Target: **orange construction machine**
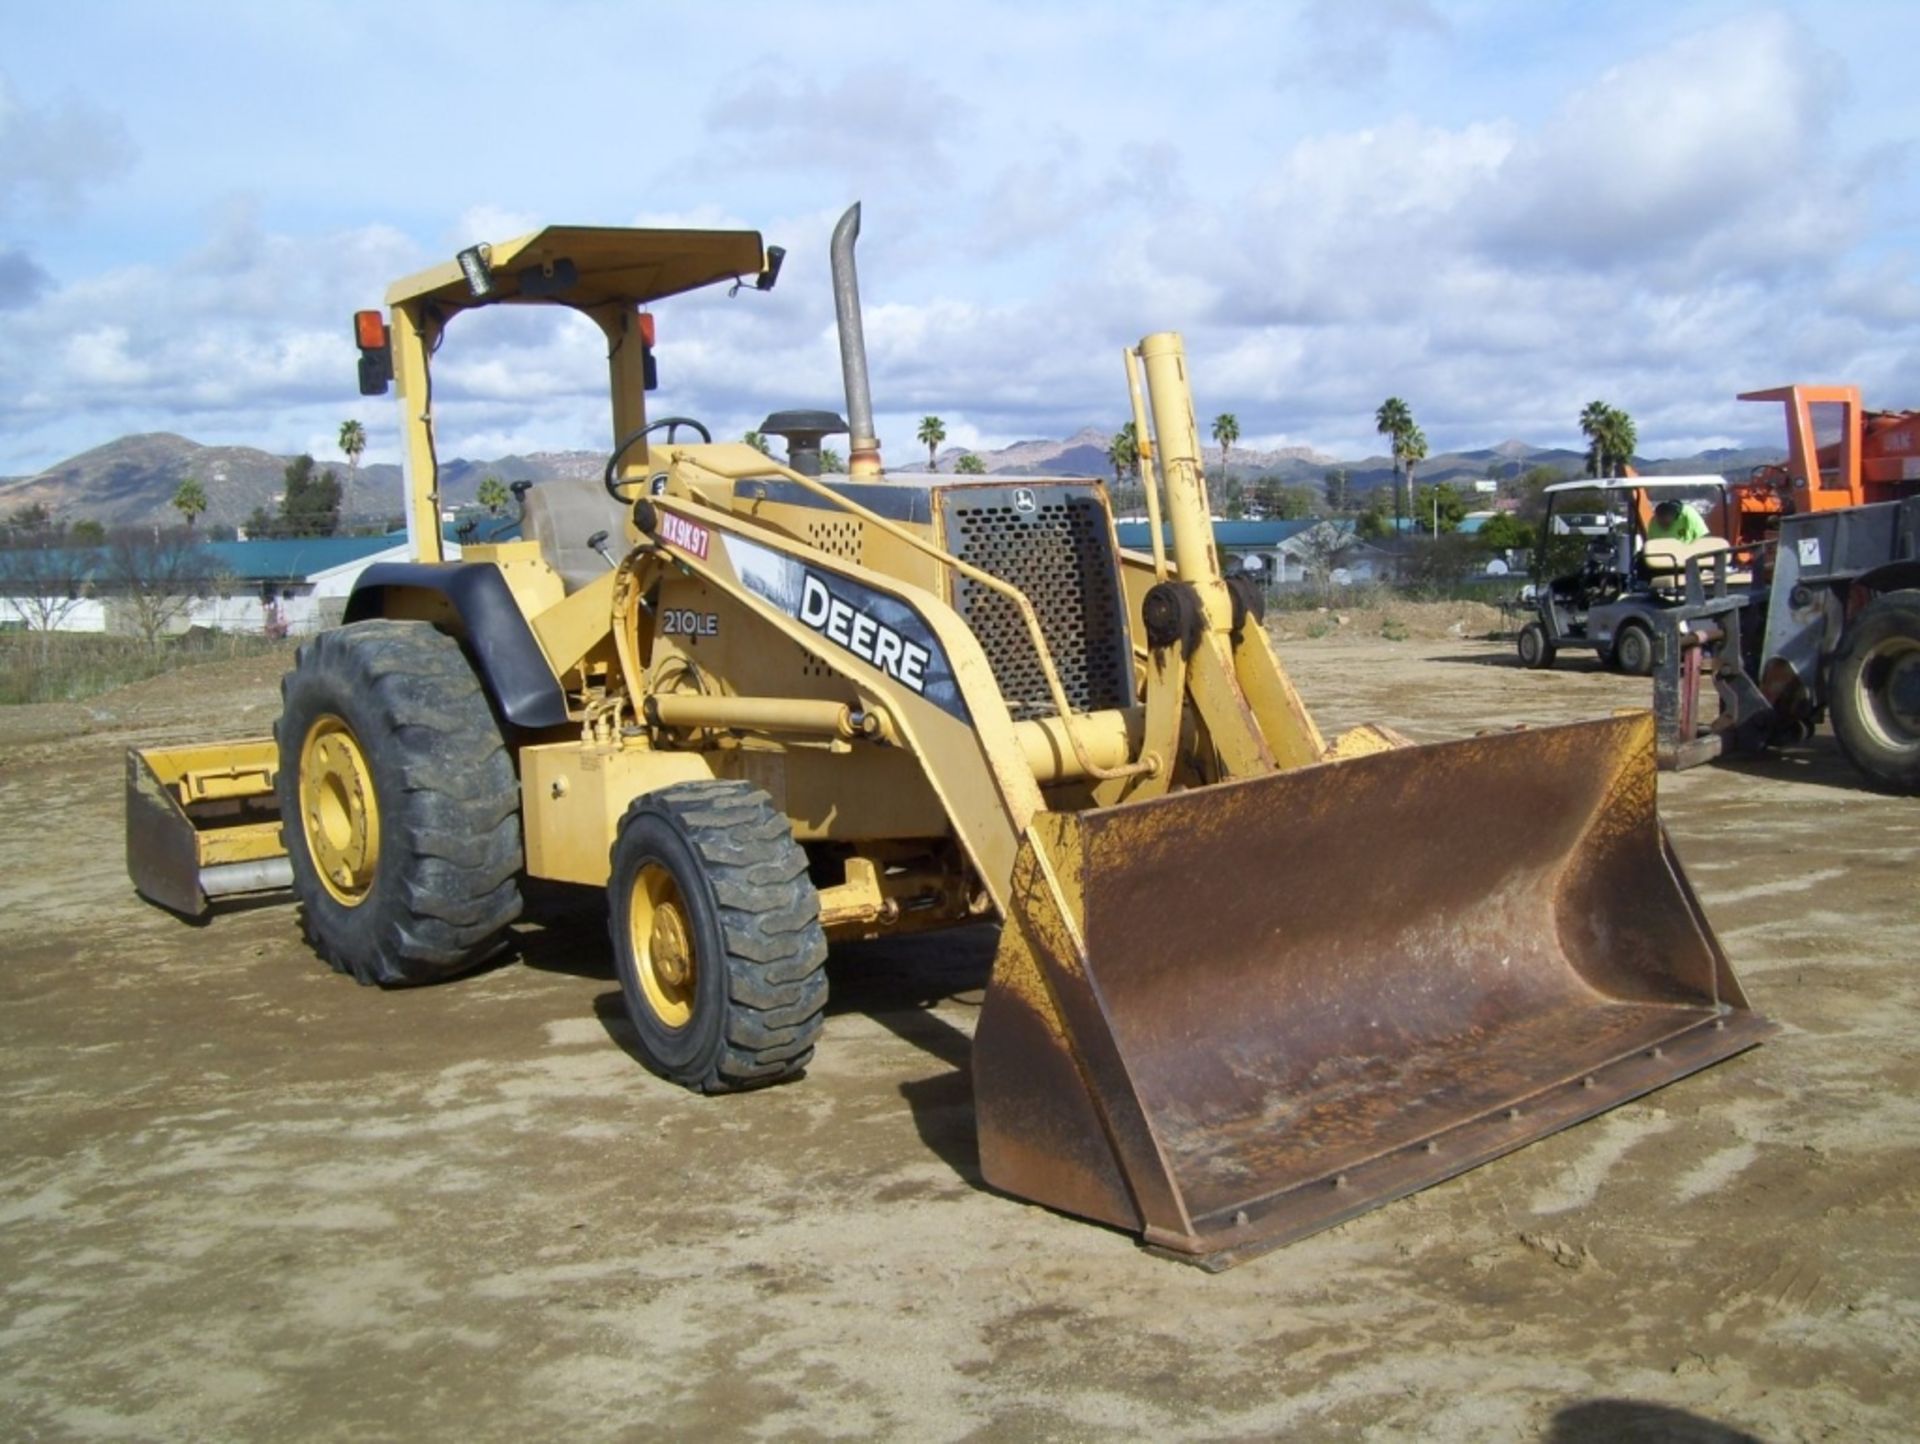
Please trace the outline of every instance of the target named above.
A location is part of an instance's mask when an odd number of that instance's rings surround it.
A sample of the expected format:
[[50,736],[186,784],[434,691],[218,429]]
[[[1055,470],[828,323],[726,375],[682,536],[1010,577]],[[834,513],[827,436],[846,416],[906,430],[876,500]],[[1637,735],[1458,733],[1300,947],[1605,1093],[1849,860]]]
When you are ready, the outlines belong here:
[[1785,404],[1788,454],[1785,462],[1755,468],[1748,480],[1735,484],[1726,535],[1737,549],[1770,540],[1781,516],[1896,501],[1920,492],[1920,411],[1866,411],[1859,387],[1850,385],[1791,385],[1739,394],[1739,400]]
[[1765,706],[1764,718],[1752,705],[1749,687],[1704,730],[1689,714],[1697,677],[1738,671],[1735,658],[1683,629],[1679,647],[1656,668],[1656,706],[1665,753],[1702,758],[1755,734],[1762,720],[1773,737],[1807,731],[1830,716],[1841,752],[1878,788],[1920,794],[1920,411],[1866,411],[1857,385],[1791,385],[1741,394],[1740,399],[1783,403],[1787,421],[1787,458],[1732,485],[1710,528],[1724,538],[1743,588],[1739,659]]

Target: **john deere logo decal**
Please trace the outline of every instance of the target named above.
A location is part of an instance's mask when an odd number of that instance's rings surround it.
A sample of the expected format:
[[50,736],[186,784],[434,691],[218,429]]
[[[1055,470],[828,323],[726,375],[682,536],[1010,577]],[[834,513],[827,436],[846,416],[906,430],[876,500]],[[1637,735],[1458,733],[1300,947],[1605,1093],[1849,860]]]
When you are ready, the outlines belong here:
[[819,576],[808,570],[804,575],[798,620],[887,674],[893,676],[918,693],[925,693],[929,650],[835,594]]
[[717,536],[744,589],[799,623],[831,645],[890,678],[952,716],[965,721],[970,718],[950,660],[927,621],[904,599],[834,571],[806,566],[798,558],[723,530]]

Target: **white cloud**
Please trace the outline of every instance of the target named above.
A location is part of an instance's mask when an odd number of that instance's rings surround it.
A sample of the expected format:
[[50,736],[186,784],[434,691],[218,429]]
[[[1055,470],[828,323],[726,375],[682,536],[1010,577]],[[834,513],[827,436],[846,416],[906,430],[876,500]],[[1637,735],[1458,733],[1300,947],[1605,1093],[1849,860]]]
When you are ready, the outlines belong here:
[[[632,62],[618,37],[565,12],[566,65],[507,64],[478,41],[509,13],[470,0],[430,76],[345,36],[308,35],[305,12],[260,12],[245,33],[290,91],[333,93],[349,66],[362,93],[406,89],[430,125],[435,164],[401,166],[390,137],[363,116],[239,125],[211,98],[236,57],[226,29],[202,23],[166,87],[148,87],[111,47],[139,45],[139,15],[108,36],[89,70],[125,76],[106,99],[23,102],[0,85],[0,137],[41,137],[0,157],[0,472],[24,471],[136,428],[291,448],[357,414],[371,430],[370,459],[390,454],[392,403],[356,396],[346,318],[401,276],[469,244],[559,221],[757,229],[790,255],[773,295],[702,292],[660,306],[662,389],[653,402],[735,435],[786,405],[842,405],[827,279],[826,234],[848,200],[866,201],[860,256],[875,393],[891,454],[913,456],[912,423],[933,411],[970,447],[1118,424],[1127,414],[1119,347],[1159,328],[1186,333],[1202,412],[1235,410],[1246,433],[1349,452],[1373,449],[1371,412],[1386,393],[1406,395],[1436,446],[1573,439],[1578,407],[1599,395],[1632,411],[1651,447],[1703,436],[1769,437],[1777,423],[1732,392],[1795,378],[1858,380],[1881,405],[1908,401],[1920,351],[1919,216],[1898,145],[1920,102],[1864,87],[1920,29],[1894,9],[1842,31],[1806,0],[1726,21],[1722,0],[1644,14],[1624,5],[1557,11],[1478,0],[1294,9],[1233,0],[1193,8],[1142,49],[1142,6],[990,4],[969,24],[942,13],[823,4],[807,12],[742,0],[723,46],[705,45],[711,22],[661,10],[647,40],[675,82],[669,94],[620,105]],[[605,444],[604,354],[593,327],[506,308],[457,322],[439,359],[437,400],[447,454]],[[452,119],[497,101],[510,80],[516,104],[552,124],[498,127],[471,148]],[[62,84],[52,22],[37,53],[12,35],[14,73]],[[1323,84],[1274,84],[1276,71],[1299,61]],[[130,129],[142,142],[138,170],[115,147]]]
[[966,138],[974,109],[930,76],[918,73],[849,71],[830,79],[788,74],[786,63],[767,63],[750,69],[711,102],[704,113],[708,131],[719,144],[719,154],[699,156],[699,165],[723,164],[750,170],[777,171],[797,168],[840,175],[873,185],[904,181],[920,186],[947,182],[957,169],[952,149]]
[[1844,70],[1806,28],[1782,13],[1744,15],[1608,69],[1592,84],[1576,92],[1549,124],[1518,146],[1499,171],[1487,200],[1505,199],[1485,233],[1523,256],[1557,258],[1589,268],[1619,270],[1664,257],[1691,254],[1693,270],[1724,266],[1760,268],[1829,256],[1853,237],[1860,218],[1849,159],[1831,145],[1830,122],[1847,89]]
[[151,368],[128,354],[129,334],[124,326],[102,326],[74,334],[67,342],[64,355],[67,379],[82,386],[100,386],[121,387],[142,385],[152,376]]
[[350,303],[378,302],[387,280],[418,263],[417,251],[401,234],[385,226],[309,239],[265,231],[244,207],[225,211],[201,245],[168,261],[127,266],[46,288],[34,303],[0,317],[0,428],[28,446],[46,434],[79,451],[73,421],[85,419],[95,445],[125,431],[166,429],[195,435],[195,439],[278,446],[310,425],[301,419],[306,409],[323,406],[344,416],[356,398]]
[[0,221],[38,212],[64,217],[78,213],[89,191],[127,171],[136,153],[124,122],[117,116],[74,95],[37,106],[22,99],[6,75],[0,73]]

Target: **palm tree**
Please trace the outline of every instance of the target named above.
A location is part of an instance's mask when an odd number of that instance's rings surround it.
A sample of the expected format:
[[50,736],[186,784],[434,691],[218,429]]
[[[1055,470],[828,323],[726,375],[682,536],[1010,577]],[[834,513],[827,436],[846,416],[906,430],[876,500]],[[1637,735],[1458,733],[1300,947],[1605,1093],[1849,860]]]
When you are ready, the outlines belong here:
[[742,440],[764,455],[771,456],[771,449],[764,435],[759,430],[749,430],[743,433]]
[[180,483],[171,500],[171,505],[182,514],[189,529],[193,527],[198,516],[208,510],[209,502],[203,486],[197,479],[186,477]]
[[1108,454],[1110,464],[1113,468],[1117,485],[1123,484],[1129,471],[1137,474],[1139,457],[1136,423],[1128,421],[1114,436],[1110,444]]
[[1212,425],[1212,436],[1220,446],[1222,451],[1222,461],[1221,474],[1224,479],[1229,473],[1229,461],[1231,448],[1238,440],[1241,434],[1237,417],[1232,413],[1221,413],[1214,418]]
[[479,484],[476,497],[477,503],[491,514],[497,516],[503,511],[510,499],[508,489],[498,476],[488,475]]
[[986,470],[984,463],[977,455],[971,452],[966,452],[958,460],[956,464],[956,471],[961,474],[975,475],[985,474]]
[[[1389,440],[1395,474],[1395,508],[1398,515],[1400,503],[1400,478],[1403,461],[1402,441],[1415,428],[1410,409],[1402,398],[1388,397],[1376,411],[1376,431]],[[1411,506],[1411,493],[1409,488],[1407,505]]]
[[1596,477],[1603,475],[1604,459],[1601,454],[1600,437],[1611,409],[1603,400],[1593,400],[1581,412],[1579,419],[1580,430],[1589,442],[1586,467],[1586,475]]
[[942,420],[937,416],[929,415],[922,418],[917,433],[917,439],[928,447],[929,461],[929,471],[937,471],[937,447],[947,438]]
[[846,472],[846,466],[845,459],[839,452],[832,448],[822,448],[821,455],[822,469],[824,473],[833,474],[841,474]]
[[1579,426],[1589,443],[1585,474],[1597,478],[1624,476],[1637,444],[1637,431],[1630,415],[1597,399],[1586,406],[1580,415]]
[[366,436],[363,425],[356,419],[348,419],[341,424],[338,436],[338,445],[348,461],[349,475],[342,510],[350,528],[352,515],[354,484],[357,476],[357,465],[366,445]]
[[1399,441],[1399,456],[1406,475],[1410,517],[1412,513],[1413,481],[1416,466],[1428,457],[1428,443],[1423,431],[1416,425],[1411,425]]
[[1637,430],[1630,416],[1620,408],[1610,408],[1600,431],[1598,438],[1604,475],[1614,477],[1626,476],[1637,442]]

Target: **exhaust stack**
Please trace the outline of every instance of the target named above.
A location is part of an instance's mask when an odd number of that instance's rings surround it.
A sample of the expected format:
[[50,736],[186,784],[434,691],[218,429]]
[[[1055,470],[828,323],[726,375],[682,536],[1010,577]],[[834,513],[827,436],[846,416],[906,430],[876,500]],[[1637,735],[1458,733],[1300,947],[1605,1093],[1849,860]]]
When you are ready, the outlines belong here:
[[882,469],[879,444],[874,429],[864,337],[853,250],[859,234],[861,207],[857,202],[844,213],[832,232],[830,252],[834,298],[850,429],[849,475],[856,478],[880,476]]

